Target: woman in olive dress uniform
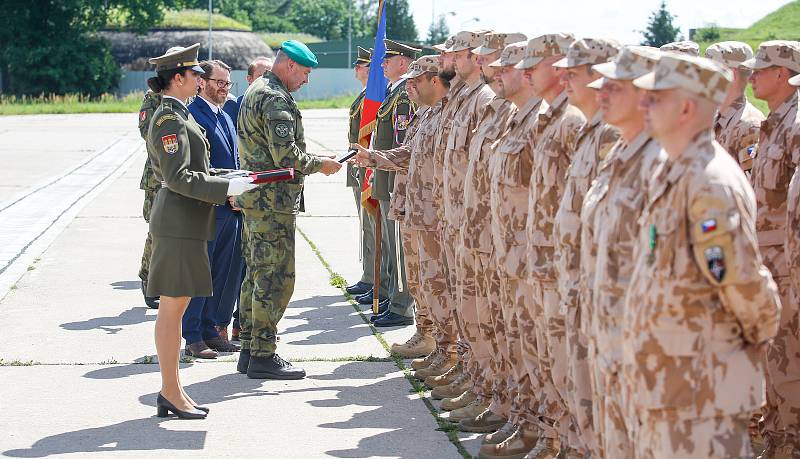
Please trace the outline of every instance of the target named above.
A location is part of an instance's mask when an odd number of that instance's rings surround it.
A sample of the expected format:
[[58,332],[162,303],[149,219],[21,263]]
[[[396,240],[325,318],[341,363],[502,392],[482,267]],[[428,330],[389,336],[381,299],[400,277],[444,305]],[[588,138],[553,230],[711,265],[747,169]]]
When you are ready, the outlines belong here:
[[157,75],[147,80],[151,90],[162,93],[162,101],[151,118],[147,139],[150,158],[156,177],[161,183],[153,204],[150,221],[150,231],[153,238],[153,247],[147,286],[147,296],[160,296],[161,300],[155,327],[155,340],[163,385],[157,399],[158,417],[165,417],[170,411],[182,418],[201,419],[207,415],[208,409],[197,405],[182,388],[178,372],[181,343],[181,320],[191,298],[212,296],[212,281],[206,243],[214,237],[215,224],[214,205],[224,204],[229,196],[235,196],[255,187],[249,178],[225,179],[209,175],[209,147],[203,130],[189,114],[185,101],[197,93],[199,75],[204,71],[199,67],[197,58],[199,43],[186,48],[172,48],[164,55],[149,60],[156,65]]

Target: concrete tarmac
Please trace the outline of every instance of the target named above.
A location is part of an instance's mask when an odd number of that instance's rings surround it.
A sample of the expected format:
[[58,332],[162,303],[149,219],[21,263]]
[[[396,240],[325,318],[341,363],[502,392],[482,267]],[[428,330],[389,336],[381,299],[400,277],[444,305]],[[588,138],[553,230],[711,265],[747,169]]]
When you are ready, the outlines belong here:
[[[330,281],[332,271],[352,282],[359,277],[357,214],[351,191],[344,186],[344,174],[310,176],[306,188],[306,213],[298,217],[296,290],[280,327],[279,354],[305,368],[309,377],[300,381],[255,381],[235,372],[236,353],[208,361],[186,359],[180,375],[191,397],[212,409],[206,421],[187,421],[155,417],[155,399],[160,383],[152,335],[156,312],[144,306],[137,274],[147,225],[140,216],[143,192],[137,189],[146,152],[136,129],[136,114],[5,117],[0,141],[0,284],[0,378],[4,390],[0,394],[0,455],[11,457],[81,456],[106,457],[259,457],[294,458],[339,457],[455,458],[476,454],[480,440],[475,434],[451,441],[436,421],[436,403],[415,391],[381,342],[403,342],[414,332],[413,327],[375,330],[365,321],[368,307],[357,310]],[[346,148],[346,110],[312,110],[303,112],[309,151],[316,154],[339,154]]]

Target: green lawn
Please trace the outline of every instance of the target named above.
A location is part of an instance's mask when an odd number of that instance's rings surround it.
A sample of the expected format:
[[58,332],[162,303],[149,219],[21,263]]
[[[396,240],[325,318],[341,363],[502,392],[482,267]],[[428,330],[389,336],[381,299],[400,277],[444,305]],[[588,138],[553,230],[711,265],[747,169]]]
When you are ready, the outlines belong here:
[[[63,114],[86,113],[134,113],[138,111],[144,93],[138,92],[121,98],[111,95],[104,95],[97,99],[92,99],[76,95],[28,97],[0,96],[0,116],[7,115]],[[299,109],[348,108],[356,95],[346,95],[329,99],[298,101]]]
[[[207,10],[197,9],[187,9],[179,11],[167,10],[164,14],[164,19],[154,28],[167,29],[189,30],[204,29],[208,29],[208,14]],[[230,30],[251,31],[250,27],[229,17],[216,13],[212,15],[212,25],[215,30]],[[126,21],[124,17],[113,17],[109,22],[108,27],[114,29],[122,29],[126,28]]]
[[305,44],[318,43],[324,41],[323,39],[306,33],[281,33],[257,32],[260,38],[269,46],[274,49],[279,48],[284,41],[292,39],[299,41]]

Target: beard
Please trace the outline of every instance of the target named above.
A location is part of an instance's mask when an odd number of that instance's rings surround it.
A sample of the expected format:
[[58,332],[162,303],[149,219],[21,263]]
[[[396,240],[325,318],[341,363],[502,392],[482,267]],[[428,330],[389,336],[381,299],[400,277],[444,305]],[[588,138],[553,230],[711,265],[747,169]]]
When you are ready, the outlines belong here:
[[455,79],[456,74],[455,70],[452,68],[448,69],[444,69],[439,71],[438,76],[447,83],[449,83],[454,77]]

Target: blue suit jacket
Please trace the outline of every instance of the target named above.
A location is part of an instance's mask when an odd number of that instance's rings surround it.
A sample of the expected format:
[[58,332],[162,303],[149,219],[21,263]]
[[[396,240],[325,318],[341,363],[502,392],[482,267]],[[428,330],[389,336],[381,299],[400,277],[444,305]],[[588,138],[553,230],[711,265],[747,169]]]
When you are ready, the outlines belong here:
[[212,110],[207,103],[198,96],[188,107],[190,112],[197,122],[205,129],[207,138],[211,146],[210,159],[210,163],[212,168],[238,169],[239,161],[236,130],[236,126],[227,113],[221,110],[221,117],[219,121],[227,124],[227,133],[217,119],[217,115]]
[[241,104],[243,99],[243,95],[239,95],[235,100],[228,100],[223,106],[223,110],[230,116],[233,121],[234,125],[237,125],[238,115]]

